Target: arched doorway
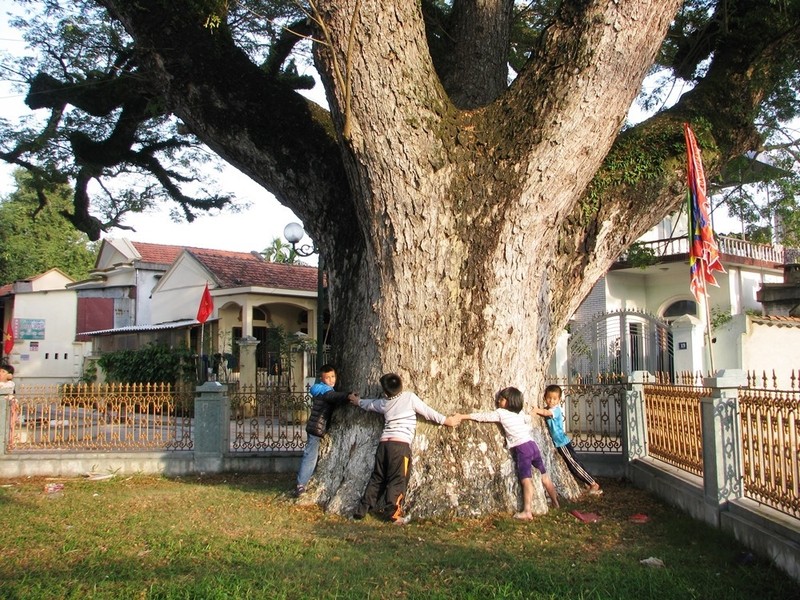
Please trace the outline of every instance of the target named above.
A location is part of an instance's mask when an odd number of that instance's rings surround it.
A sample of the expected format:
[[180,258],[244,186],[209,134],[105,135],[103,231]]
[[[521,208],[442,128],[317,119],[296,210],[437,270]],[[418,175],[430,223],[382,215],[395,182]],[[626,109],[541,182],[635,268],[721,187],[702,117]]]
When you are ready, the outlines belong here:
[[697,304],[694,300],[686,299],[678,299],[666,305],[661,312],[662,317],[667,323],[671,323],[674,320],[685,315],[689,315],[694,317],[698,317],[698,308]]

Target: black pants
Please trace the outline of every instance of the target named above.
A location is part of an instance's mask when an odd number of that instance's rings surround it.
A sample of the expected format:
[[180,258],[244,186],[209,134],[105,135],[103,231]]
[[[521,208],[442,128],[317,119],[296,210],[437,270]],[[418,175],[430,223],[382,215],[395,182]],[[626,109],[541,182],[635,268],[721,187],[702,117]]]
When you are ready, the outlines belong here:
[[555,448],[565,461],[566,465],[575,478],[590,486],[596,484],[595,480],[588,472],[583,465],[579,462],[571,442],[563,446]]
[[389,520],[395,521],[403,517],[403,505],[411,472],[411,450],[410,445],[404,442],[388,441],[381,441],[378,446],[376,453],[374,468],[359,505],[353,516],[357,519],[363,518],[369,512],[374,512]]

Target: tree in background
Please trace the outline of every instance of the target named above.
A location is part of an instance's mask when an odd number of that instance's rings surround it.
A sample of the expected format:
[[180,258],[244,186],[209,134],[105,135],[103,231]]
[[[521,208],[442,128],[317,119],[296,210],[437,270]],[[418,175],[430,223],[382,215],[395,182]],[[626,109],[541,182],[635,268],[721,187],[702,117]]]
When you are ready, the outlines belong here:
[[753,156],[741,158],[728,167],[727,173],[736,184],[728,186],[715,195],[712,200],[715,205],[724,207],[729,214],[740,221],[742,229],[725,234],[757,243],[766,244],[780,244],[794,248],[800,248],[800,157],[800,152],[789,142],[785,144],[769,144],[770,152],[759,157],[770,161],[766,164]]
[[[221,200],[210,194],[205,205],[180,192],[187,170],[180,160],[200,142],[272,193],[300,219],[325,261],[341,383],[376,393],[379,374],[396,370],[419,395],[445,413],[487,409],[497,389],[511,384],[525,391],[529,403],[539,399],[557,338],[588,291],[626,247],[685,200],[685,152],[682,124],[690,121],[701,144],[707,173],[712,177],[732,159],[764,145],[764,118],[787,121],[798,114],[797,84],[800,65],[800,3],[774,0],[457,0],[169,1],[103,0],[65,3],[25,2],[26,8],[47,7],[46,16],[25,18],[30,41],[44,48],[40,62],[22,64],[29,108],[45,114],[40,130],[6,129],[0,159],[31,168],[43,182],[54,176],[76,181],[72,221],[93,239],[120,222],[120,212],[95,203],[119,199],[113,192],[91,195],[90,182],[102,183],[122,171],[145,175],[187,211]],[[501,467],[507,456],[498,432],[465,424],[454,432],[419,426],[409,501],[417,515],[506,511],[517,502],[516,483]],[[317,468],[318,499],[334,511],[354,506],[368,475],[378,423],[368,415],[354,414],[330,433],[332,448]],[[655,68],[692,87],[673,104],[640,123],[626,127],[625,118],[646,77]],[[313,59],[330,112],[296,92],[313,84],[295,66]],[[562,495],[578,491],[569,473],[554,460],[553,478]],[[538,495],[535,510],[546,510],[545,499]]]
[[86,234],[75,229],[60,213],[71,208],[73,190],[64,184],[45,188],[40,195],[32,184],[31,175],[19,170],[15,175],[18,189],[0,202],[0,282],[7,283],[37,275],[52,268],[57,268],[76,280],[85,278],[94,266],[97,253],[97,245],[89,241]]
[[288,264],[298,264],[298,257],[296,251],[289,243],[285,242],[279,237],[275,237],[270,245],[261,252],[262,256],[269,262]]

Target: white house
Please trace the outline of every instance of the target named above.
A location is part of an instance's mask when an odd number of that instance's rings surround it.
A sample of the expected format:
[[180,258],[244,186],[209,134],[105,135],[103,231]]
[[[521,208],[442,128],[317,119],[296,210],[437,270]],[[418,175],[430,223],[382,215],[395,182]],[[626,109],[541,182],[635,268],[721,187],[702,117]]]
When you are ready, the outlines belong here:
[[[671,217],[657,225],[620,259],[595,286],[571,319],[569,330],[561,336],[550,374],[559,378],[592,377],[606,373],[628,374],[636,369],[674,374],[682,372],[702,373],[725,368],[761,370],[779,365],[783,376],[800,367],[795,357],[800,356],[800,318],[785,318],[778,327],[774,319],[762,317],[763,307],[757,296],[762,286],[781,283],[789,251],[779,246],[759,245],[727,237],[718,238],[722,262],[726,272],[715,274],[719,287],[709,287],[708,305],[696,302],[689,288],[688,241],[685,224],[675,223]],[[790,358],[778,365],[773,357],[761,350],[764,344],[785,348]],[[634,255],[649,257],[646,266],[634,265]]]
[[86,280],[73,283],[69,287],[77,292],[78,302],[77,314],[78,333],[114,328],[152,324],[150,301],[153,290],[161,277],[182,251],[184,247],[147,243],[135,242],[123,238],[103,240],[92,272]]
[[[253,374],[276,375],[284,382],[289,374],[298,386],[315,371],[303,352],[290,358],[279,347],[291,333],[296,340],[317,339],[317,268],[268,262],[257,252],[246,253],[203,248],[168,246],[118,240],[103,246],[94,278],[74,285],[79,295],[79,322],[101,324],[94,327],[84,326],[81,331],[92,336],[95,353],[140,347],[150,342],[189,346],[203,358],[203,371],[209,368],[217,369],[224,360],[224,369],[239,373],[243,352],[252,359],[245,362]],[[196,318],[205,285],[211,290],[215,310],[202,326]],[[83,295],[90,295],[81,306]]]
[[56,268],[36,276],[0,287],[0,299],[3,315],[2,320],[4,333],[10,326],[13,333],[13,348],[5,358],[15,369],[15,379],[30,384],[58,383],[75,380],[81,376],[84,356],[89,352],[89,343],[76,341],[77,292],[66,287],[74,281]]

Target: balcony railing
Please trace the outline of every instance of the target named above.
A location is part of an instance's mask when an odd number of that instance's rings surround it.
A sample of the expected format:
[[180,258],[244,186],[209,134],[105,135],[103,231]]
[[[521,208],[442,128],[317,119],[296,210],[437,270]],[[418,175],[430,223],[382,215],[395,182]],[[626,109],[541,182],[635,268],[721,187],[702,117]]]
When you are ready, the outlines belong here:
[[[749,242],[733,237],[717,236],[717,241],[720,252],[725,255],[758,260],[781,265],[785,263],[786,252],[784,247]],[[654,256],[659,259],[673,256],[688,255],[689,249],[688,239],[686,236],[637,242],[638,248],[651,250]],[[620,256],[619,261],[627,261],[627,253]]]

